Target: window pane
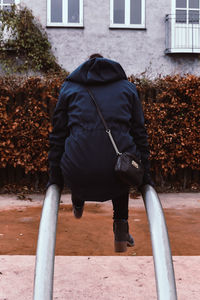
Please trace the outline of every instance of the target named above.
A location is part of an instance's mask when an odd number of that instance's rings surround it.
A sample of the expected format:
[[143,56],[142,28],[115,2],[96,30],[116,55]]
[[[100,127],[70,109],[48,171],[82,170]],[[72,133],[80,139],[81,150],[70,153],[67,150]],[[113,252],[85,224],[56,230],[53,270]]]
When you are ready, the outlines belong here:
[[199,22],[199,11],[194,11],[190,10],[189,13],[189,23],[198,24]]
[[6,4],[14,4],[14,0],[3,0],[3,3]]
[[124,24],[125,22],[125,0],[114,0],[114,23],[119,24]]
[[68,22],[73,23],[79,23],[79,0],[68,0]]
[[4,11],[11,11],[11,5],[4,5],[3,8]]
[[176,10],[176,22],[179,23],[186,23],[187,15],[186,10]]
[[186,0],[176,0],[176,7],[179,8],[186,8],[187,2]]
[[141,24],[141,0],[131,0],[130,3],[130,23],[133,24]]
[[199,8],[199,0],[189,0],[189,8]]
[[51,0],[51,22],[62,22],[62,0]]

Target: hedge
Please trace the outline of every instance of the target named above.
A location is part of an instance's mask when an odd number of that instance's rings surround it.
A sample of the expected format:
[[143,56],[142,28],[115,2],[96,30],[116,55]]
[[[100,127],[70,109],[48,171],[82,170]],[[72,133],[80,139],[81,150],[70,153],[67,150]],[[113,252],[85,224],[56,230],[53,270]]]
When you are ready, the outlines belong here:
[[[170,178],[174,181],[178,181],[180,176],[176,177],[181,173],[186,186],[187,179],[192,171],[200,171],[200,83],[200,77],[189,74],[183,77],[179,75],[165,77],[156,79],[154,82],[148,83],[132,78],[130,80],[136,83],[143,99],[144,110],[147,126],[151,151],[151,163],[155,174],[160,174],[163,181]],[[199,172],[193,172],[193,180],[200,184]]]
[[[153,81],[131,77],[128,79],[136,84],[143,105],[147,129],[151,151],[151,158],[152,171],[155,180],[158,186],[181,187],[198,188],[200,169],[200,140],[199,136],[200,128],[200,78],[193,75],[188,75],[182,76],[176,75],[163,78],[158,78]],[[1,186],[10,183],[15,183],[24,177],[28,178],[29,184],[33,183],[34,179],[38,183],[41,178],[47,178],[47,156],[49,147],[48,140],[48,135],[52,128],[51,121],[53,113],[57,100],[60,88],[64,80],[64,76],[54,75],[53,76],[41,77],[37,76],[31,77],[0,77],[0,174]]]

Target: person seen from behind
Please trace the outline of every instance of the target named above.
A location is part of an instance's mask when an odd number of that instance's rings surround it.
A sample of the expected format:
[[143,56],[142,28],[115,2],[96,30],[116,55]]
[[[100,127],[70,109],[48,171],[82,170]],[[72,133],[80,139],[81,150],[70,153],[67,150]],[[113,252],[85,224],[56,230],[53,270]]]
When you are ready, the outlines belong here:
[[85,201],[97,201],[102,202],[112,199],[113,209],[113,220],[114,242],[116,252],[125,252],[128,246],[134,246],[134,240],[129,232],[128,219],[128,206],[130,186],[122,182],[116,175],[114,171],[114,167],[116,162],[116,154],[111,143],[100,118],[87,90],[88,86],[95,98],[107,123],[111,129],[113,137],[120,151],[132,153],[142,162],[144,169],[143,185],[147,184],[154,185],[150,175],[149,148],[144,121],[144,117],[141,103],[138,96],[135,85],[129,82],[123,69],[119,63],[105,58],[99,54],[92,54],[90,58],[69,75],[62,86],[57,104],[54,112],[53,121],[53,129],[49,136],[50,144],[50,149],[48,158],[49,166],[49,181],[47,187],[53,184],[57,184],[62,191],[64,183],[71,189],[73,210],[75,218],[81,218],[83,213]]

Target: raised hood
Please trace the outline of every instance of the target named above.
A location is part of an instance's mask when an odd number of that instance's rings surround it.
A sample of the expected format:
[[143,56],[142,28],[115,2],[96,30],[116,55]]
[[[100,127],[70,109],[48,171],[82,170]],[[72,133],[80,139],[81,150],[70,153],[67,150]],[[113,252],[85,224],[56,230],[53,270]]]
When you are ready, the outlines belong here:
[[67,77],[67,80],[78,83],[92,85],[99,84],[103,84],[120,80],[125,79],[127,79],[126,75],[123,69],[120,64],[114,61],[108,59],[102,58],[94,58],[87,61],[82,64],[74,71]]

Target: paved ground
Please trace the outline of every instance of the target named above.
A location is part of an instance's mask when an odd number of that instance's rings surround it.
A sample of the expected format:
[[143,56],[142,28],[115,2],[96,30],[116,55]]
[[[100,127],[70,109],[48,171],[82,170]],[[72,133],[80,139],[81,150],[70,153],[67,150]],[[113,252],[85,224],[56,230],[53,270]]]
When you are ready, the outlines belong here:
[[[64,256],[57,256],[55,263],[54,299],[86,300],[90,299],[105,300],[121,299],[130,300],[152,300],[156,299],[155,280],[153,274],[153,264],[152,257],[118,257],[106,256],[108,257],[98,256],[85,257],[79,256],[74,257]],[[28,300],[32,299],[34,264],[34,256],[0,256],[1,273],[0,278],[0,300]],[[200,257],[186,257],[173,257],[176,277],[177,291],[179,300],[200,300],[200,273],[199,269],[200,261]]]
[[[98,299],[102,300],[117,299],[122,299],[147,300],[156,299],[156,293],[153,266],[153,260],[151,256],[89,256],[57,256],[55,263],[54,299],[70,299],[75,300]],[[0,300],[27,300],[32,299],[33,282],[34,274],[34,264],[35,260],[34,256],[28,255],[0,255]],[[178,296],[178,300],[200,300],[200,271],[199,267],[200,263],[200,255],[196,256],[173,256]],[[167,209],[172,209],[181,211],[191,209],[198,212],[200,207],[200,193],[187,193],[185,194],[161,194],[160,197],[163,207]],[[15,208],[30,207],[41,205],[44,196],[40,195],[30,195],[31,200],[18,200],[16,196],[6,195],[0,195],[0,211],[11,210]],[[138,200],[130,199],[130,207],[135,208],[145,208],[140,197]],[[66,204],[70,203],[70,195],[63,195],[61,201]],[[109,207],[111,202],[106,202],[103,206]],[[3,239],[0,239],[1,244]]]
[[[163,208],[174,208],[178,209],[187,208],[200,208],[200,193],[160,193],[159,197],[162,203]],[[12,209],[15,207],[27,207],[32,206],[30,207],[41,205],[44,198],[44,195],[39,194],[27,195],[25,199],[23,200],[18,199],[18,196],[13,194],[2,194],[0,197],[0,210]],[[130,199],[130,204],[129,202],[130,207],[144,207],[143,201],[141,196],[136,199]],[[65,204],[71,204],[71,194],[65,194],[61,196],[61,202]],[[112,205],[110,200],[103,203],[106,205]]]

